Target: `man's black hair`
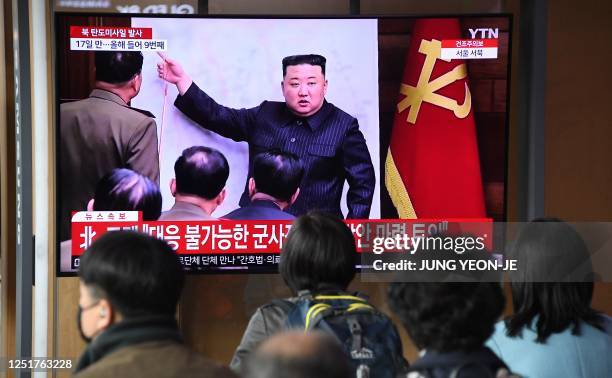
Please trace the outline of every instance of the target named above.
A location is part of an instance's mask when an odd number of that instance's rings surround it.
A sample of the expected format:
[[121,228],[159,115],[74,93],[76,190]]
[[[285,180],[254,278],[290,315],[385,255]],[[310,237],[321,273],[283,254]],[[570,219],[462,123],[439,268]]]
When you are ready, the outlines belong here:
[[162,197],[158,186],[149,179],[131,170],[122,168],[124,169],[115,169],[103,177],[98,183],[95,190],[94,199],[94,210],[99,211],[141,211],[144,221],[153,221],[158,219],[161,213],[162,203]]
[[285,77],[287,70],[287,66],[292,66],[304,64],[320,66],[322,71],[322,74],[325,75],[326,69],[326,58],[321,55],[313,54],[309,54],[305,55],[296,55],[284,57],[282,61],[283,77]]
[[[512,337],[521,336],[523,328],[532,326],[537,333],[536,342],[544,343],[550,335],[562,332],[571,327],[572,334],[580,335],[580,323],[584,322],[599,329],[603,329],[601,315],[590,307],[594,288],[592,266],[589,253],[585,242],[575,229],[568,224],[555,218],[539,218],[526,225],[519,235],[510,253],[511,257],[518,261],[518,270],[510,275],[514,313],[506,319],[507,334]],[[558,282],[548,282],[553,280]]]
[[253,176],[256,185],[257,191],[267,194],[279,200],[288,202],[291,198],[298,188],[302,179],[304,170],[302,164],[297,156],[289,153],[278,151],[268,151],[256,155],[253,160]]
[[79,278],[89,288],[92,295],[97,298],[106,298],[121,315],[126,318],[155,315],[174,316],[184,283],[184,273],[178,257],[166,242],[150,236],[130,231],[114,231],[103,235],[86,250],[80,261]]
[[227,160],[223,154],[217,150],[212,148],[201,146],[193,146],[184,150],[175,163],[174,167],[176,182],[176,194],[193,195],[209,200],[214,199],[223,189],[229,176],[229,166]]
[[96,80],[114,84],[124,83],[130,80],[136,75],[141,73],[143,62],[143,54],[139,51],[95,51],[95,72]]
[[459,282],[408,282],[402,283],[397,282],[389,284],[388,295],[390,307],[398,316],[418,348],[441,352],[458,351],[469,351],[482,347],[494,330],[494,325],[503,311],[504,305],[504,299],[502,290],[499,284],[494,282]]
[[328,288],[345,290],[355,275],[355,265],[357,261],[357,254],[353,235],[348,227],[339,219],[329,214],[318,212],[312,212],[301,216],[295,220],[285,241],[279,261],[279,272],[289,287],[296,293],[303,290],[309,290],[315,293]]

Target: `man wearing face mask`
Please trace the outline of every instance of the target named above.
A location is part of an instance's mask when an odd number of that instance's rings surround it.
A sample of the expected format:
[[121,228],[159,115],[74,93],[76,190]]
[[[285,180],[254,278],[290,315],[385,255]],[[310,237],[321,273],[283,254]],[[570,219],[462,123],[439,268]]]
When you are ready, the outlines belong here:
[[128,231],[116,231],[100,236],[83,255],[79,272],[80,282],[80,295],[77,321],[81,336],[89,343],[77,364],[74,377],[84,378],[109,377],[235,377],[228,369],[202,357],[185,346],[175,318],[175,313],[184,282],[184,274],[178,257],[166,243],[156,238]]

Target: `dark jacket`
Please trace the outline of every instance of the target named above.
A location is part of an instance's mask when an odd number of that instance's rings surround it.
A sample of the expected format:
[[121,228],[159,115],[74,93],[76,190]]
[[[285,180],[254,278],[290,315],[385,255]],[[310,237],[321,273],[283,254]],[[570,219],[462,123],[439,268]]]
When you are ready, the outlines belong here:
[[[194,83],[183,96],[178,96],[175,102],[175,106],[202,127],[236,141],[247,141],[249,146],[249,170],[248,177],[252,177],[252,162],[256,154],[273,149],[278,149],[295,154],[301,159],[305,169],[304,176],[300,185],[300,194],[295,203],[286,210],[290,213],[298,216],[315,209],[341,216],[340,202],[345,179],[349,185],[347,196],[348,218],[368,218],[375,186],[375,175],[369,152],[364,138],[356,119],[333,105],[325,101],[321,109],[315,114],[306,118],[301,118],[294,115],[283,102],[264,101],[258,107],[247,109],[232,109],[218,104]],[[248,187],[245,183],[245,190],[240,201],[240,206],[245,207],[249,202]]]
[[256,200],[252,201],[244,207],[239,208],[220,218],[234,220],[292,220],[296,218],[293,215],[283,211],[273,202],[268,200]]
[[409,367],[408,378],[495,378],[499,369],[503,368],[508,369],[504,362],[500,359],[487,347],[468,352],[456,351],[458,352],[446,352],[440,353],[432,351],[427,352]]
[[148,319],[125,320],[110,327],[92,341],[86,349],[77,364],[74,377],[82,378],[113,377],[113,378],[152,377],[207,377],[214,378],[236,377],[228,369],[214,362],[207,360],[184,345],[175,320],[171,318],[157,318],[153,317]]

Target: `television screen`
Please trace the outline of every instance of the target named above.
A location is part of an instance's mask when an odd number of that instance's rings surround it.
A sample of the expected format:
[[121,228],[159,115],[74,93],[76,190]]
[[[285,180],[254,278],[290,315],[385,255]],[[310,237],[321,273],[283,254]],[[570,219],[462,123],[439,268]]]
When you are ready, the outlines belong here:
[[178,251],[187,270],[197,272],[229,271],[234,272],[273,271],[278,261],[278,251],[294,217],[317,209],[346,219],[354,231],[365,223],[396,219],[505,219],[507,112],[509,73],[510,15],[493,16],[349,18],[180,17],[109,15],[79,15],[58,13],[56,17],[56,71],[57,117],[56,138],[58,273],[62,275],[78,270],[79,255],[102,229],[132,228],[165,238]]

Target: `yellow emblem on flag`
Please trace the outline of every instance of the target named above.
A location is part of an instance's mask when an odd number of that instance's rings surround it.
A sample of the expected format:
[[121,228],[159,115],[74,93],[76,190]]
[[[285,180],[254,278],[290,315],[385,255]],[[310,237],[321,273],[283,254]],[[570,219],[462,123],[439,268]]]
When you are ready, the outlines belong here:
[[419,52],[426,55],[425,61],[421,70],[418,82],[416,87],[401,83],[400,93],[407,96],[397,104],[398,114],[410,107],[410,110],[407,119],[410,124],[415,124],[421,105],[423,101],[433,104],[452,111],[459,118],[464,118],[469,114],[471,107],[471,95],[466,82],[465,87],[465,98],[463,104],[460,106],[456,100],[434,93],[438,90],[456,81],[467,77],[467,69],[465,64],[458,65],[452,70],[431,81],[430,80],[436,60],[440,59],[441,41],[433,39],[430,41],[422,40],[419,48]]

